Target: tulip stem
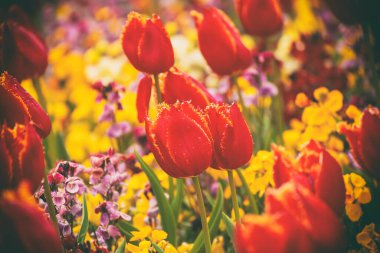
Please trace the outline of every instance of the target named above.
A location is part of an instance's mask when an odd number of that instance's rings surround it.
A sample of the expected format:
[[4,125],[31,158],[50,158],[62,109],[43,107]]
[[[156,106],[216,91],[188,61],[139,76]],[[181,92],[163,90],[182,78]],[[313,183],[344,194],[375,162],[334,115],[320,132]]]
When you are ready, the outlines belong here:
[[33,78],[32,80],[33,86],[36,92],[38,99],[39,102],[42,108],[46,111],[47,111],[47,103],[42,91],[40,83],[38,78]]
[[236,188],[233,176],[233,171],[231,170],[227,170],[229,183],[231,191],[231,195],[233,206],[234,211],[235,215],[235,219],[236,223],[240,223],[240,217],[239,206],[237,197]]
[[247,195],[248,195],[249,203],[250,210],[255,214],[259,214],[259,208],[257,202],[258,201],[255,197],[250,190],[247,182],[241,170],[242,169],[237,169],[237,173],[239,177],[242,182],[242,184],[245,190]]
[[154,80],[157,96],[157,100],[158,104],[162,103],[162,98],[159,82],[159,78],[158,74],[154,74],[153,77],[154,75]]
[[211,242],[207,220],[206,212],[204,203],[203,198],[202,192],[199,180],[199,176],[192,178],[195,189],[196,190],[197,198],[199,205],[201,220],[204,237],[205,247],[206,253],[211,253]]
[[242,108],[243,114],[246,120],[249,122],[249,118],[247,106],[246,108],[242,94],[242,91],[237,81],[237,78],[234,76],[232,76],[232,80],[234,85],[236,86],[239,102]]

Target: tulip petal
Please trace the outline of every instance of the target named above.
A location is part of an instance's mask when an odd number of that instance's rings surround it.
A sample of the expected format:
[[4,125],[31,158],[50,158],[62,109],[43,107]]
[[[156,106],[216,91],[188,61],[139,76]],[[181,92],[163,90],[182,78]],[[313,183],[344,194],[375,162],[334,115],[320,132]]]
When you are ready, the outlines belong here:
[[151,95],[151,91],[153,83],[152,79],[149,75],[145,75],[140,81],[139,86],[138,84],[137,94],[136,105],[138,116],[138,121],[140,122],[144,122],[145,118],[148,114],[149,108],[149,104]]
[[274,156],[275,162],[273,168],[273,177],[276,189],[277,188],[278,188],[282,185],[287,182],[291,179],[291,173],[293,169],[293,165],[292,165],[290,160],[288,159],[284,153],[284,151],[280,149],[280,147],[273,145],[272,144],[272,149],[274,152]]

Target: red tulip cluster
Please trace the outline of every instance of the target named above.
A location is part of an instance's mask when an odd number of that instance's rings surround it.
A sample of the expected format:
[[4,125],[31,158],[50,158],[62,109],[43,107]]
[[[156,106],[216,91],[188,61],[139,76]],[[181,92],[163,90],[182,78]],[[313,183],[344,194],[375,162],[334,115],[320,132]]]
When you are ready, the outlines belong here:
[[162,105],[159,110],[157,120],[146,120],[146,128],[149,140],[152,144],[152,151],[162,169],[171,176],[178,178],[197,176],[209,167],[228,169],[236,169],[248,162],[252,154],[253,148],[253,141],[250,133],[241,113],[236,104],[231,106],[224,104],[211,104],[203,110],[197,108],[189,102],[178,102],[172,105]]

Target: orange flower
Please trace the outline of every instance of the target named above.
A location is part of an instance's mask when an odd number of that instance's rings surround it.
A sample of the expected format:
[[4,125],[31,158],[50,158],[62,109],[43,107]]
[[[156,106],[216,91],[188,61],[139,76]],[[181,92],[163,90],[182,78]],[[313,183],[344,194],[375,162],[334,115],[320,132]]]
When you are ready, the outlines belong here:
[[131,12],[128,16],[121,38],[124,52],[133,66],[140,71],[152,74],[156,74],[168,71],[170,67],[174,65],[174,55],[172,45],[168,35],[158,15],[153,14],[151,18],[146,19],[136,12]]
[[328,205],[339,215],[343,212],[345,204],[345,186],[341,168],[337,161],[318,143],[312,140],[304,146],[296,161],[292,162],[280,149],[274,146],[273,147],[275,155],[274,176],[275,186],[278,187],[292,179],[302,184],[310,189],[318,197]]
[[163,170],[171,176],[178,178],[190,177],[197,176],[209,167],[212,159],[213,147],[212,139],[205,115],[188,102],[178,102],[173,105],[162,104],[159,110],[156,121],[146,120],[146,130],[148,138],[152,145],[152,151],[157,161]]
[[236,71],[245,69],[250,63],[252,58],[250,52],[240,40],[240,34],[230,19],[222,11],[213,7],[209,7],[203,9],[203,14],[194,11],[192,12],[198,32],[198,36],[199,46],[202,53],[208,64],[214,72],[220,75],[229,75]]
[[249,215],[243,218],[241,224],[238,224],[235,233],[235,239],[238,253],[245,253],[268,252],[278,253],[319,252],[343,252],[344,246],[344,232],[343,228],[334,212],[322,201],[316,197],[306,188],[300,185],[296,185],[294,181],[285,184],[278,189],[268,190],[265,200],[265,211],[264,215]]
[[14,76],[20,81],[24,79],[36,77],[42,75],[46,70],[48,59],[48,51],[44,42],[32,26],[31,22],[23,11],[16,6],[12,6],[6,15],[6,19],[0,26],[0,72],[7,71]]
[[47,136],[50,130],[51,126],[49,118],[39,105],[20,85],[16,79],[4,72],[0,79],[0,108],[3,108],[0,112],[0,163],[2,166],[0,169],[0,189],[15,187],[23,179],[28,179],[35,190],[42,180],[45,165],[41,137]]
[[210,127],[214,142],[214,155],[212,167],[217,169],[221,168],[226,169],[236,169],[247,163],[251,158],[253,151],[253,140],[250,132],[242,114],[236,104],[230,105],[220,103],[218,104],[210,104],[206,109],[206,113],[208,114]]
[[341,133],[346,137],[350,145],[353,156],[354,155],[355,159],[361,167],[377,178],[380,178],[380,170],[379,166],[380,162],[380,158],[378,148],[380,145],[380,112],[378,108],[373,107],[369,107],[365,109],[361,119],[359,126],[349,126],[346,124],[340,126],[339,131]]
[[238,13],[243,26],[245,28],[246,32],[254,36],[259,36],[266,37],[274,34],[278,32],[282,29],[283,23],[283,16],[279,1],[280,0],[237,0],[236,3]]
[[60,240],[53,226],[48,221],[35,203],[31,202],[30,198],[33,199],[32,195],[25,184],[20,184],[19,191],[17,192],[4,192],[3,196],[0,202],[0,252],[50,253],[51,252],[61,252],[61,247]]

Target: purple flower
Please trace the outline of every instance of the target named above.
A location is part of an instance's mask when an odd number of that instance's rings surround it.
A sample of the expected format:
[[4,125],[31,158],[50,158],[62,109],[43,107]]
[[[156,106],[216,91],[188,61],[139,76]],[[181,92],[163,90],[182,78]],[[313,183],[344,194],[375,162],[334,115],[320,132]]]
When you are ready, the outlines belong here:
[[132,128],[131,125],[127,122],[122,122],[120,123],[116,123],[111,126],[107,131],[106,134],[111,138],[118,138],[125,134],[126,134],[130,132]]

